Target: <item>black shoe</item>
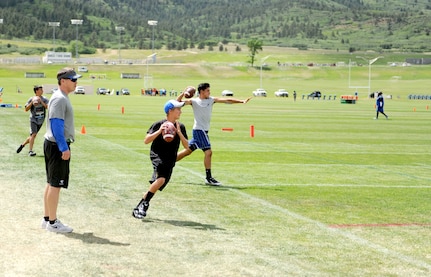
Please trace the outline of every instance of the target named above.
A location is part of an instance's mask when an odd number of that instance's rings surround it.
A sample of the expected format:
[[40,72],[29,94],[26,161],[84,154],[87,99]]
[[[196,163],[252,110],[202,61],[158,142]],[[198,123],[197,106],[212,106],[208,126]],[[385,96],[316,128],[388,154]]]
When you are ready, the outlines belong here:
[[16,153],[20,153],[24,147],[24,145],[20,145],[16,151]]
[[141,212],[138,208],[135,208],[132,213],[133,217],[138,218],[136,219],[141,219],[145,217],[146,216],[146,212],[142,210]]
[[212,177],[208,178],[207,178],[205,183],[208,185],[216,186],[220,186],[221,184],[221,183],[217,181],[217,180]]
[[140,219],[144,218],[146,215],[146,211],[147,211],[149,207],[149,203],[144,201],[144,202],[138,205],[133,211],[133,214],[132,212],[133,217]]
[[145,201],[142,203],[143,209],[145,212],[148,210],[149,206],[149,202]]

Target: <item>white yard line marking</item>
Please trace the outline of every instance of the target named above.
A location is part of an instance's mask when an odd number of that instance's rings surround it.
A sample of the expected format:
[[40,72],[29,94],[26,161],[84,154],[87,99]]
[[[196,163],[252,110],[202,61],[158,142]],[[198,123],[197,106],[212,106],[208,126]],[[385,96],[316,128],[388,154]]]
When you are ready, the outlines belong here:
[[270,184],[241,184],[240,188],[241,187],[276,187],[274,186],[281,187],[353,187],[382,188],[386,188],[390,189],[394,188],[407,189],[413,188],[418,189],[431,189],[431,185],[426,186],[426,185],[422,186],[412,185],[413,186],[403,185],[376,185],[370,184],[372,185],[360,184],[281,184],[274,183]]
[[413,265],[431,270],[431,264],[400,253],[396,252],[377,244],[371,242],[367,240],[348,232],[338,229],[332,228],[318,221],[308,218],[296,213],[290,211],[286,209],[245,193],[238,190],[231,189],[231,191],[251,200],[252,201],[268,208],[276,210],[298,220],[308,223],[310,223],[314,225],[328,233],[332,234],[336,236],[341,236],[347,238],[356,243],[367,247],[373,250],[395,258]]

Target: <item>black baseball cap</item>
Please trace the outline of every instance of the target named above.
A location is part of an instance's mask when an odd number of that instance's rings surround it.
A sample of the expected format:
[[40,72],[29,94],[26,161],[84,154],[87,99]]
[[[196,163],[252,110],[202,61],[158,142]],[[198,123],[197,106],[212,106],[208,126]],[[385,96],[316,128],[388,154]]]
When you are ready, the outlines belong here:
[[63,79],[77,79],[82,77],[82,75],[77,74],[73,68],[64,68],[57,73],[57,78],[58,80]]
[[34,85],[33,89],[34,91],[34,93],[36,93],[38,89],[43,89],[43,86],[41,85]]

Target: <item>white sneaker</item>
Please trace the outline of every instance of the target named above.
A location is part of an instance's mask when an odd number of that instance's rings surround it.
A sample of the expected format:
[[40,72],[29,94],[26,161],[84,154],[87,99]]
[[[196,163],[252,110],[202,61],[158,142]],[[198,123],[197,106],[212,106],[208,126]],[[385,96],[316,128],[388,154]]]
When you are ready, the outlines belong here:
[[69,233],[73,231],[74,230],[70,227],[61,223],[60,220],[57,219],[54,224],[47,223],[46,228],[46,230],[53,232],[62,233]]
[[42,218],[41,223],[41,227],[42,229],[46,229],[47,224],[48,226],[49,221],[45,221],[45,220],[46,219]]

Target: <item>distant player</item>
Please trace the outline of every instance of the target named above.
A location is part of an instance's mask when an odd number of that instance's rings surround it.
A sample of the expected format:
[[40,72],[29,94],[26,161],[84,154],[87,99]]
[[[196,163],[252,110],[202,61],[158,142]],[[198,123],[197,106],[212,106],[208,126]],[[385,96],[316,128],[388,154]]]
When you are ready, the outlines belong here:
[[376,117],[373,119],[378,119],[379,113],[382,113],[388,120],[388,116],[384,113],[384,100],[382,92],[378,92],[376,103]]
[[48,108],[48,104],[49,100],[46,97],[42,96],[43,92],[43,87],[39,85],[33,87],[35,96],[29,98],[25,106],[25,111],[30,111],[30,134],[22,144],[18,148],[15,152],[20,153],[27,143],[29,146],[29,151],[28,156],[34,156],[37,154],[33,151],[33,147],[35,139],[44,122],[46,114],[46,109]]

